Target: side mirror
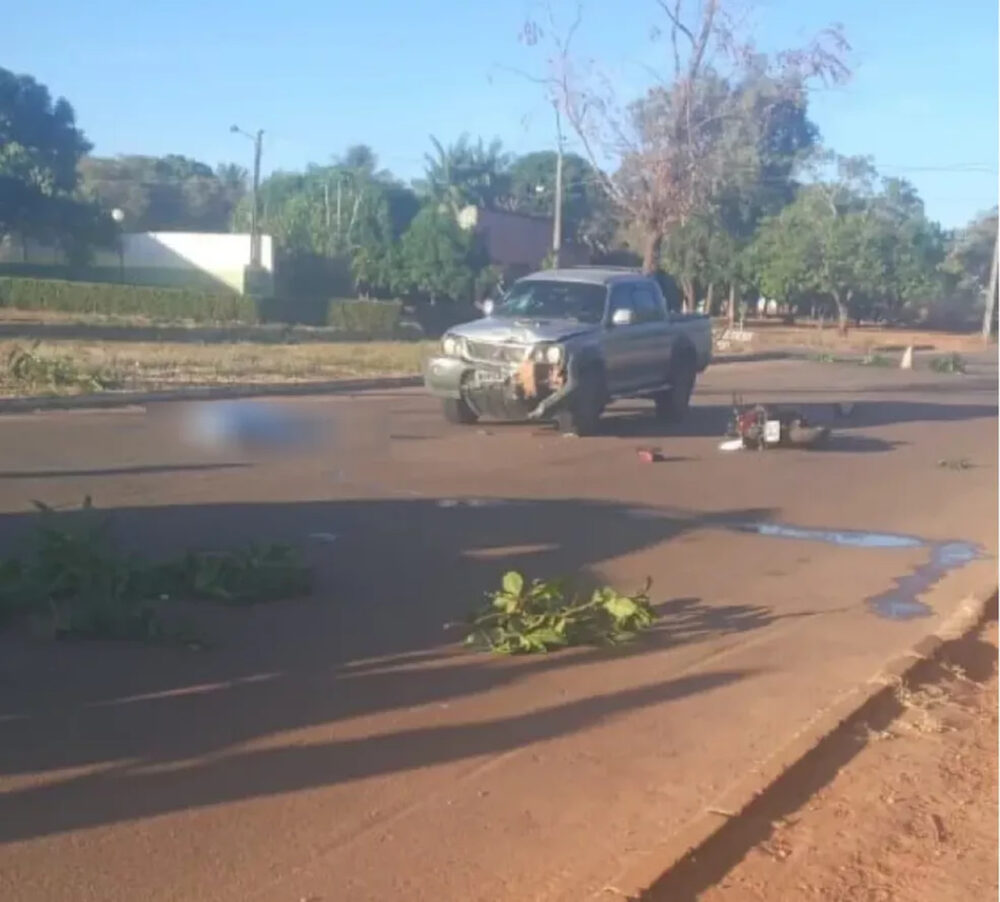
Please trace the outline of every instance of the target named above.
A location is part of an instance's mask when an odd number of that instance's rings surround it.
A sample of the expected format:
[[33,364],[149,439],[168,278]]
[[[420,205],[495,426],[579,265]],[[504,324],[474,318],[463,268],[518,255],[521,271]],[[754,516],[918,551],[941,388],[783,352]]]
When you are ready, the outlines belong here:
[[482,302],[481,309],[484,317],[489,317],[493,314],[495,307],[494,301],[491,299],[487,299]]
[[613,311],[611,322],[612,326],[627,326],[633,324],[633,311],[628,308],[618,308]]

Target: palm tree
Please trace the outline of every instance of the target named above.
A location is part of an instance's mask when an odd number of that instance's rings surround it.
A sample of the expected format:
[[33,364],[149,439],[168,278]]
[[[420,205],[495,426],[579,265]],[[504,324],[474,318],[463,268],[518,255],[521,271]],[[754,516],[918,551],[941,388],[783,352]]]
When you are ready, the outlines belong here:
[[425,155],[426,167],[426,179],[419,185],[433,200],[456,216],[465,207],[471,205],[493,209],[509,191],[509,174],[510,156],[504,153],[499,139],[495,139],[486,146],[480,138],[474,146],[464,133],[456,143],[447,148],[434,136],[430,137],[435,153]]

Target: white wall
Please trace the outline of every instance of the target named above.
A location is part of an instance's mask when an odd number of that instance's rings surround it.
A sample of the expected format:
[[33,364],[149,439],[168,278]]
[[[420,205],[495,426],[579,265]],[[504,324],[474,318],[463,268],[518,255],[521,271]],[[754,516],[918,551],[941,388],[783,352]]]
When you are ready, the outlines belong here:
[[[91,262],[94,267],[124,268],[128,279],[128,270],[171,270],[176,277],[163,281],[182,282],[184,271],[211,277],[238,290],[243,291],[244,268],[250,263],[250,235],[244,234],[169,232],[124,233],[121,254],[116,250],[100,250]],[[59,250],[29,242],[25,250],[20,240],[7,238],[0,242],[0,263],[29,263],[41,265],[58,265],[66,262]],[[273,275],[273,242],[270,235],[261,235],[261,267]]]

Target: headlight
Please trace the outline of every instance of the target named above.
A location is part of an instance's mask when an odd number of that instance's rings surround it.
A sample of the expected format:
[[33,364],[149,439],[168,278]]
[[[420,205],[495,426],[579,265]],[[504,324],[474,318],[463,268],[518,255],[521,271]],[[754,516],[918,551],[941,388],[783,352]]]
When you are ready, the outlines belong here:
[[536,362],[542,362],[554,365],[559,364],[563,359],[563,354],[564,350],[562,346],[557,344],[539,345],[533,350],[532,357]]
[[451,335],[445,335],[442,340],[442,351],[447,356],[459,356],[461,352],[461,340],[455,336]]

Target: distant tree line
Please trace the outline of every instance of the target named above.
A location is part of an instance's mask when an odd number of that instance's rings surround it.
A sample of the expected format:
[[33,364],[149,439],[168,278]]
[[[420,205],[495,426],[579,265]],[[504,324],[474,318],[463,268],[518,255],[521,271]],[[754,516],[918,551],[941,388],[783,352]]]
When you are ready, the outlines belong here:
[[[915,188],[905,180],[881,178],[869,159],[840,157],[821,146],[818,129],[808,116],[808,83],[813,78],[842,79],[840,36],[768,59],[735,39],[720,17],[720,0],[704,0],[693,22],[675,21],[668,4],[664,32],[671,37],[673,71],[643,96],[618,106],[575,77],[568,39],[557,40],[543,84],[573,128],[581,152],[564,155],[563,240],[587,248],[592,261],[626,263],[667,273],[676,281],[684,308],[735,315],[762,295],[789,313],[833,316],[845,329],[852,320],[933,320],[960,325],[980,311],[997,235],[996,208],[959,230],[947,231],[928,218]],[[472,232],[459,227],[458,214],[467,206],[549,217],[554,210],[556,153],[544,150],[514,157],[501,144],[463,136],[449,146],[432,137],[422,178],[408,184],[381,168],[371,148],[357,144],[325,164],[311,164],[300,172],[276,171],[263,181],[259,194],[262,230],[275,238],[285,292],[320,299],[347,294],[462,303],[492,291],[501,276]],[[120,230],[247,231],[250,205],[246,170],[229,163],[214,168],[181,155],[94,157],[67,100],[54,100],[36,80],[0,69],[0,237],[58,244],[72,260],[84,262],[96,247],[113,247]],[[530,44],[545,39],[540,28],[526,26]],[[109,215],[116,208],[124,214],[121,227]],[[725,68],[712,52],[738,62]]]

